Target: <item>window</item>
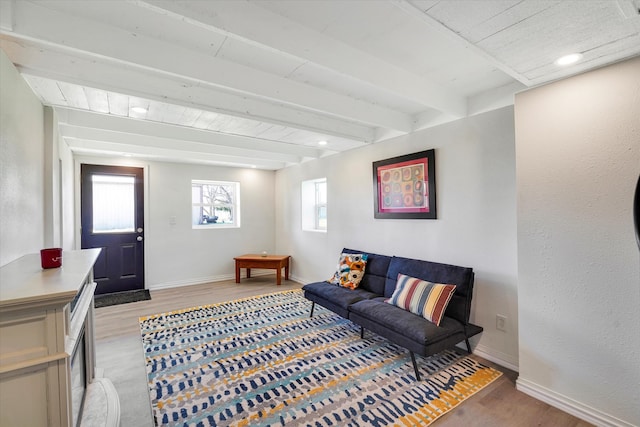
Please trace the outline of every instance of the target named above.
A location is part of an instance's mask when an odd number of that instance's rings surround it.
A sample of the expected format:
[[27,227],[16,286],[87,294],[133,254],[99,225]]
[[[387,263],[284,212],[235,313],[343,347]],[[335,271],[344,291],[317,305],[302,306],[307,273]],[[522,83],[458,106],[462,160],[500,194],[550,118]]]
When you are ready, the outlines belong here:
[[235,182],[211,181],[206,181],[192,180],[192,228],[213,228],[236,227],[240,227],[240,194],[239,183]]
[[135,176],[92,175],[93,233],[112,233],[133,232],[135,229],[135,200],[134,196]]
[[327,197],[327,193],[326,180],[321,181],[317,181],[313,184],[315,184],[315,219],[314,217],[315,228],[319,230],[327,230],[327,205],[326,201]]
[[322,178],[302,182],[302,229],[312,231],[327,231],[327,185],[326,178]]

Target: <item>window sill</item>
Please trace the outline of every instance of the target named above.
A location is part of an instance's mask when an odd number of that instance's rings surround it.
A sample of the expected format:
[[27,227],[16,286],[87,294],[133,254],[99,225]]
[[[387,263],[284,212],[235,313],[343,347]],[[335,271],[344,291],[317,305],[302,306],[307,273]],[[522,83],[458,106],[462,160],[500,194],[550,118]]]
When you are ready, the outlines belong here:
[[327,230],[313,229],[303,229],[303,231],[318,233],[322,233],[326,234],[327,232]]
[[240,228],[240,226],[232,224],[213,224],[209,225],[192,225],[192,229],[195,230],[206,230],[225,229],[236,228]]

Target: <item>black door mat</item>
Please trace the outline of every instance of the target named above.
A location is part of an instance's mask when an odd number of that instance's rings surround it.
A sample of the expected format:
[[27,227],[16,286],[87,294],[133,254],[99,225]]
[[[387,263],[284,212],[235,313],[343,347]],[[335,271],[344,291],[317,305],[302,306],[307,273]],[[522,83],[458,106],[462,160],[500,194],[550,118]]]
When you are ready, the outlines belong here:
[[97,308],[128,303],[147,300],[151,300],[150,292],[147,290],[136,290],[132,291],[128,291],[109,294],[95,295],[94,298],[94,306]]

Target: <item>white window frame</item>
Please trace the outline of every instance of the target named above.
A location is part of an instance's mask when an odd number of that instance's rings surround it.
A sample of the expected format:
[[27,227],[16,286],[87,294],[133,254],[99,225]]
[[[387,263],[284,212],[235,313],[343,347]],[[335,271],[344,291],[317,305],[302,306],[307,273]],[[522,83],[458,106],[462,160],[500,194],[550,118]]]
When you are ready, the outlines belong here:
[[[232,228],[240,228],[240,182],[205,180],[194,180],[191,181],[191,200],[192,229],[209,229]],[[231,203],[226,204],[220,203],[210,205],[206,205],[202,203],[197,203],[193,201],[193,188],[198,185],[225,186],[231,186],[233,189],[232,199]],[[194,224],[193,211],[193,207],[204,207],[202,206],[212,207],[216,206],[221,207],[228,207],[232,213],[233,222],[223,223],[202,223]]]
[[321,202],[319,195],[319,185],[322,184],[327,185],[327,178],[318,178],[315,179],[303,181],[301,185],[301,211],[302,229],[306,231],[321,232],[326,234],[328,226],[323,227],[320,223],[320,210],[324,208],[327,213],[327,222],[328,220],[328,212],[327,201]]
[[319,185],[324,184],[326,194],[326,179],[321,180],[317,180],[314,184],[315,194],[315,198],[314,221],[315,229],[321,231],[327,231],[327,225],[322,226],[320,223],[320,212],[324,207],[325,213],[327,208],[326,195],[325,196],[325,200],[324,202],[320,200],[320,192]]

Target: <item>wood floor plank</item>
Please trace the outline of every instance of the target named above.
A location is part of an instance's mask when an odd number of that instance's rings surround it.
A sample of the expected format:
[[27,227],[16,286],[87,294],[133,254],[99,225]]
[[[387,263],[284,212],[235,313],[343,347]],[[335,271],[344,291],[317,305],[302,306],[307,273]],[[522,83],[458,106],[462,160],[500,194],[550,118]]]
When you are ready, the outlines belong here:
[[[111,379],[119,394],[121,406],[121,427],[153,426],[146,374],[138,321],[139,317],[193,307],[217,303],[274,292],[300,288],[300,283],[284,280],[280,286],[275,285],[275,275],[265,275],[242,280],[240,284],[228,281],[151,291],[151,300],[100,308],[96,309],[95,317],[97,366],[104,370],[104,376]],[[581,420],[516,390],[515,385],[516,373],[474,355],[474,358],[506,374],[438,420],[434,425],[440,427],[472,426],[476,427],[527,426],[584,427],[591,425]]]

